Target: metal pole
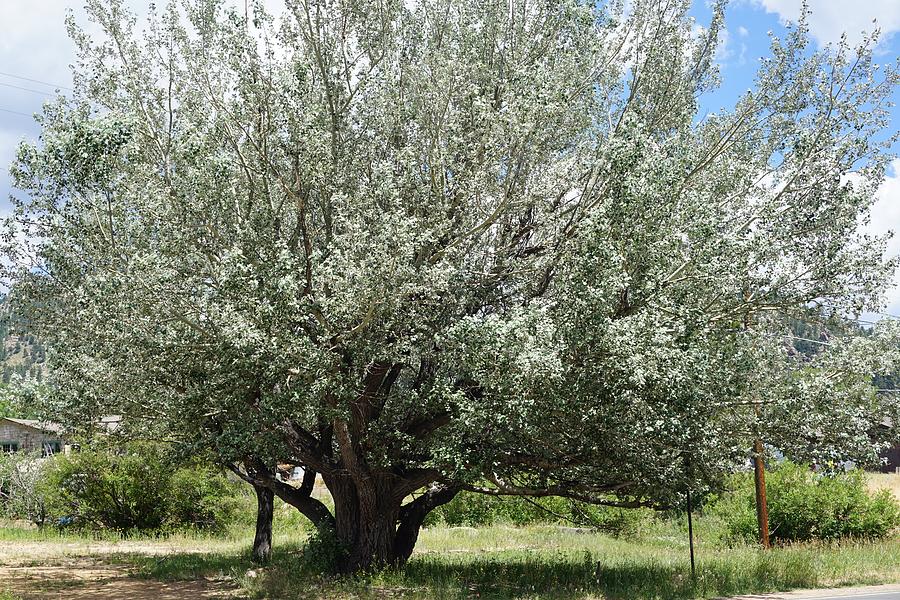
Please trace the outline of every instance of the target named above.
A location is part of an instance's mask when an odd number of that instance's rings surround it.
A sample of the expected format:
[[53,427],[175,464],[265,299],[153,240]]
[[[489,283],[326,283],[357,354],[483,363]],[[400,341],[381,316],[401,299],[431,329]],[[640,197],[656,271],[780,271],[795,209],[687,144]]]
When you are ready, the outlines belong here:
[[687,506],[687,512],[689,536],[690,559],[692,579],[696,579],[695,562],[694,540],[692,524],[692,509],[690,489],[688,487],[686,500]]
[[767,503],[766,497],[765,470],[763,451],[763,446],[761,441],[758,437],[754,443],[754,467],[755,481],[756,503],[759,536],[760,544],[766,549],[770,548]]

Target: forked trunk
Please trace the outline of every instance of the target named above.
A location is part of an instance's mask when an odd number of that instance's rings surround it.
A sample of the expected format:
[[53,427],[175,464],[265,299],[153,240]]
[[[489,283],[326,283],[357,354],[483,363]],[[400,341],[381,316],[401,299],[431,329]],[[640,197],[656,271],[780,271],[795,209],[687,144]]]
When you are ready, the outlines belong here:
[[440,494],[426,493],[404,506],[393,489],[377,487],[378,494],[370,497],[359,493],[358,489],[349,478],[343,477],[326,480],[334,500],[335,530],[338,542],[345,549],[337,568],[340,572],[351,573],[388,567],[399,567],[404,565],[412,554],[422,523],[430,510],[450,500],[456,494],[456,490],[441,490]]
[[253,544],[252,555],[253,562],[261,564],[266,563],[270,560],[272,549],[272,529],[274,506],[274,492],[269,488],[258,485],[253,485],[257,498],[257,509],[256,530]]

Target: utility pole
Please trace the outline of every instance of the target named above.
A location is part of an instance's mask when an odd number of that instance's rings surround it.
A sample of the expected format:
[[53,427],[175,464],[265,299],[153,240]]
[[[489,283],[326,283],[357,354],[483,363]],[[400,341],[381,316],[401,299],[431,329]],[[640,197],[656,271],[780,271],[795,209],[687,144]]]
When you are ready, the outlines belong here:
[[690,459],[688,454],[684,454],[684,471],[687,483],[685,488],[686,496],[686,506],[688,529],[691,573],[692,581],[696,582],[695,552],[692,516],[693,509],[691,492],[692,476],[693,472]]
[[768,517],[766,494],[765,476],[764,453],[762,441],[756,437],[754,444],[754,463],[756,506],[760,544],[766,549],[770,548]]
[[686,504],[688,524],[690,558],[691,572],[692,580],[696,580],[695,560],[694,539],[692,521],[692,506],[690,488],[689,486],[686,491]]
[[[770,549],[767,502],[766,497],[764,451],[759,432],[761,425],[760,405],[757,401],[753,402],[756,420],[757,435],[754,441],[753,454],[756,508],[758,525],[759,539],[761,546],[765,549]],[[750,332],[750,320],[749,315],[745,315],[743,321],[744,332]]]

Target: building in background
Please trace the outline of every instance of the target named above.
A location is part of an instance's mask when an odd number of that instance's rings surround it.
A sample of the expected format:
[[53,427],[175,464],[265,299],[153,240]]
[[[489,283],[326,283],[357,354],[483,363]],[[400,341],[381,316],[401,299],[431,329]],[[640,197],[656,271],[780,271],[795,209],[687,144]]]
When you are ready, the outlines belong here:
[[61,426],[54,423],[28,419],[6,417],[0,419],[0,451],[7,452],[25,451],[30,452],[40,451],[46,456],[61,452],[65,449],[65,443]]

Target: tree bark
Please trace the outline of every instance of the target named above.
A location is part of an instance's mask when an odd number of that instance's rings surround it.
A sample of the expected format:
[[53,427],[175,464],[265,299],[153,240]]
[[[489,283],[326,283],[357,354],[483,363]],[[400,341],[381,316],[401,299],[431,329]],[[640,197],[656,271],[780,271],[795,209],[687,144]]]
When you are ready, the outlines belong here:
[[451,500],[458,492],[458,488],[433,486],[413,501],[403,504],[403,494],[394,487],[376,484],[377,495],[371,496],[361,493],[349,476],[327,477],[326,482],[334,499],[335,513],[335,532],[338,542],[345,551],[336,567],[339,572],[350,573],[390,567],[399,567],[406,563],[412,553],[421,527],[428,513],[435,508]]
[[271,559],[272,545],[272,528],[274,508],[274,493],[270,488],[254,484],[254,488],[257,498],[257,508],[256,529],[252,552],[252,559],[254,563],[265,564]]
[[242,480],[252,485],[257,496],[258,505],[256,531],[252,554],[255,562],[267,562],[271,556],[272,538],[272,523],[274,508],[274,495],[293,506],[319,528],[334,529],[335,519],[323,503],[311,495],[315,482],[316,472],[309,468],[305,469],[302,486],[296,488],[278,479],[273,472],[261,460],[249,455],[242,460],[243,469],[236,462],[225,465]]
[[[307,466],[301,487],[295,487],[279,480],[265,464],[253,457],[246,457],[242,469],[236,464],[227,465],[236,475],[253,486],[257,496],[257,525],[253,548],[253,560],[261,564],[271,557],[273,501],[275,495],[308,517],[319,530],[333,532],[340,549],[334,569],[342,573],[353,573],[382,568],[403,566],[411,556],[421,527],[430,511],[450,501],[462,487],[435,483],[436,471],[422,469],[409,471],[401,475],[385,471],[375,473],[356,464],[356,472],[330,470],[321,474],[334,500],[334,514],[319,500],[311,496],[317,473]],[[424,489],[416,498],[403,504],[405,499]]]

